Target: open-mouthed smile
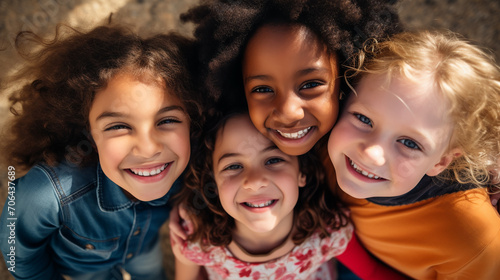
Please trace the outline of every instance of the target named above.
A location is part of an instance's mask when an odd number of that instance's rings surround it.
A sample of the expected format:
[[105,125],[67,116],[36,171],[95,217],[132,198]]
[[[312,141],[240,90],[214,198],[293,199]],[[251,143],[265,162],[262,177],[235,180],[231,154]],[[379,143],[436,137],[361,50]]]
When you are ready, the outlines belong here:
[[300,130],[296,132],[288,133],[283,132],[279,130],[275,130],[283,137],[289,139],[298,139],[302,138],[307,135],[307,133],[313,128],[311,127],[307,127],[307,128]]
[[154,176],[159,174],[166,169],[169,164],[170,163],[167,163],[156,167],[150,168],[130,168],[129,170],[134,174],[139,176],[146,177]]
[[258,204],[254,204],[247,202],[242,203],[249,207],[254,208],[261,208],[269,206],[273,204],[276,200],[269,200],[269,201]]
[[377,175],[362,169],[355,163],[350,159],[348,157],[348,160],[353,169],[358,173],[368,178],[372,179],[381,180],[386,180],[380,176]]

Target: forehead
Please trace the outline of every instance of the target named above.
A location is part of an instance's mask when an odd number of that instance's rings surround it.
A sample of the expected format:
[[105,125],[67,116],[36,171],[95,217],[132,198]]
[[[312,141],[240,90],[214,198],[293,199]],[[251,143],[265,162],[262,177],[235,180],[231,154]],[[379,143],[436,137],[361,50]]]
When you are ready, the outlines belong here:
[[379,98],[393,99],[404,105],[412,102],[421,103],[428,103],[430,104],[435,102],[442,107],[442,111],[449,106],[447,101],[437,88],[431,75],[423,74],[418,76],[414,79],[408,79],[399,74],[390,75],[386,74],[365,74],[356,87],[356,91],[355,95],[358,95],[358,98],[367,98],[375,96]]
[[175,95],[171,94],[162,82],[139,78],[133,75],[126,73],[122,73],[111,78],[106,87],[101,90],[97,91],[91,105],[90,112],[106,110],[107,111],[113,111],[138,115],[142,112],[147,113],[157,112],[162,107],[169,104],[184,107],[182,101]]
[[272,142],[260,133],[254,126],[248,115],[242,115],[240,116],[231,117],[219,130],[217,134],[215,149],[218,150],[233,150],[233,152],[240,152],[254,150],[260,150],[264,147],[272,146]]
[[[259,28],[251,38],[247,45],[244,57],[269,54],[273,56],[288,56],[286,57],[294,56],[295,59],[300,58],[307,54],[317,57],[327,55],[327,48],[311,30],[304,26],[296,24],[268,24]],[[301,56],[297,56],[297,54],[302,54]]]
[[398,74],[390,76],[382,74],[368,74],[362,78],[356,89],[357,96],[353,95],[352,102],[360,103],[370,111],[377,112],[382,115],[390,116],[395,121],[407,121],[409,126],[414,125],[421,125],[424,127],[433,127],[450,124],[452,120],[449,113],[450,107],[449,101],[444,97],[435,85],[434,80],[430,75],[423,74],[419,76],[414,80],[407,79]]

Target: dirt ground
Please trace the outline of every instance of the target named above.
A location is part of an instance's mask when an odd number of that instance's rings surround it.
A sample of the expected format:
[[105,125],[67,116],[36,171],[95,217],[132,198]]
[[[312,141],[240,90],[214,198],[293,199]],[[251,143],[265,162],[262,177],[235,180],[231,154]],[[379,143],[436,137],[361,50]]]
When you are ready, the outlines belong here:
[[[181,25],[178,19],[179,13],[185,11],[198,1],[196,0],[81,0],[0,0],[0,51],[0,80],[17,66],[18,60],[12,49],[12,39],[19,30],[31,30],[43,35],[52,35],[55,25],[60,22],[64,22],[76,27],[87,27],[104,22],[113,12],[113,20],[128,24],[141,34],[148,34],[170,30],[176,30],[184,34],[190,34],[193,26],[187,25]],[[410,28],[432,28],[449,29],[462,34],[470,40],[490,50],[497,60],[500,58],[500,48],[498,44],[500,40],[500,3],[496,0],[401,0],[397,5],[402,21]],[[168,229],[165,224],[161,231],[167,272],[171,280],[174,272],[171,252],[169,248]],[[4,204],[6,195],[7,169],[0,171],[0,208]],[[4,96],[0,96],[0,125],[7,117],[8,111]],[[9,274],[4,262],[0,260],[0,279],[13,279]]]

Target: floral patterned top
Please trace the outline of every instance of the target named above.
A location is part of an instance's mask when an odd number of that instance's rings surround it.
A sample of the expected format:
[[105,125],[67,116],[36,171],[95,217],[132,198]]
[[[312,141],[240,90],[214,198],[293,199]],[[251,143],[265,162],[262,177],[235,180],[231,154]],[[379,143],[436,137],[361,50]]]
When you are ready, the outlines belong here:
[[200,244],[188,242],[183,244],[180,249],[183,255],[188,259],[201,266],[204,266],[208,274],[210,280],[229,279],[243,279],[290,280],[297,279],[306,280],[327,279],[325,274],[327,266],[320,267],[332,258],[343,253],[345,250],[353,232],[353,226],[351,224],[336,231],[331,231],[329,236],[321,239],[318,232],[315,233],[301,244],[294,247],[292,251],[276,259],[267,262],[253,263],[245,262],[235,258],[231,252],[224,246],[214,246],[208,247],[205,251],[201,249]]

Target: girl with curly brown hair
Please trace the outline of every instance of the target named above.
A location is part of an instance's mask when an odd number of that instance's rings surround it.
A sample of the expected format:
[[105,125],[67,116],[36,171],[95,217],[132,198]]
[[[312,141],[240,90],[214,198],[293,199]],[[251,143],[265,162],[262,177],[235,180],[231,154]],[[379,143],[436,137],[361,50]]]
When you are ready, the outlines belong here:
[[[280,150],[274,143],[262,135],[253,125],[247,113],[238,113],[226,116],[207,125],[207,130],[203,136],[204,144],[193,156],[186,181],[187,187],[180,192],[178,203],[182,203],[194,227],[186,242],[172,239],[172,245],[176,260],[176,280],[199,279],[202,266],[206,269],[209,279],[235,279],[247,277],[254,279],[335,279],[335,268],[329,267],[328,259],[336,257],[359,266],[361,276],[366,279],[407,279],[373,259],[356,243],[351,242],[353,229],[339,203],[324,184],[326,178],[324,170],[313,151],[299,157],[288,155]],[[357,250],[357,259],[349,256],[351,250]]]
[[11,224],[15,230],[13,242],[1,242],[1,248],[14,276],[23,279],[63,279],[63,275],[75,279],[122,279],[122,269],[136,279],[165,279],[159,240],[159,229],[167,218],[170,208],[169,198],[180,186],[179,178],[186,167],[190,156],[190,134],[199,116],[199,107],[193,95],[191,72],[193,41],[176,34],[157,35],[149,38],[141,38],[126,28],[112,25],[97,27],[87,32],[80,32],[69,28],[59,27],[53,40],[47,41],[30,32],[21,32],[16,38],[16,47],[27,61],[12,80],[18,86],[10,98],[14,115],[3,141],[2,161],[18,174],[27,170],[25,175],[9,183],[9,192],[15,201],[15,211],[9,208],[12,203],[6,203],[1,218],[1,239],[6,240],[13,234],[6,225]]

